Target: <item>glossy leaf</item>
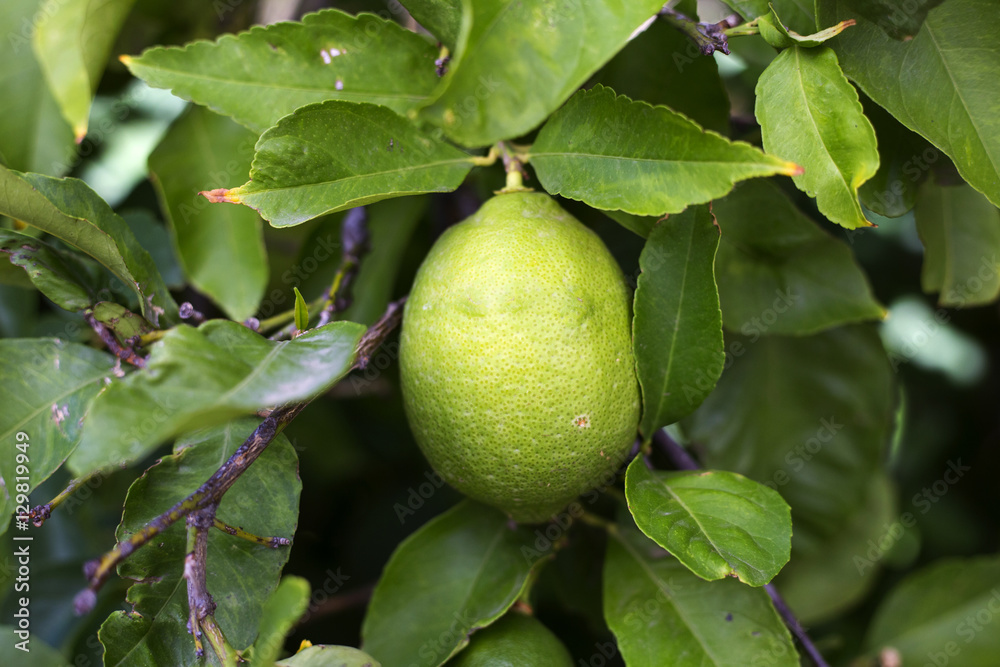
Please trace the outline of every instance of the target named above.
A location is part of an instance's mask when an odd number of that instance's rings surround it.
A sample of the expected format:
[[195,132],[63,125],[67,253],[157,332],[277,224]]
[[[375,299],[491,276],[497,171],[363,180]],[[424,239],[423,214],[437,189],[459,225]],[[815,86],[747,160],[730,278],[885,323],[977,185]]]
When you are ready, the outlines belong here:
[[400,544],[387,564],[373,594],[362,629],[363,649],[387,665],[412,664],[423,666],[439,666],[468,643],[468,634],[475,629],[487,626],[504,614],[522,592],[535,563],[545,562],[532,558],[536,536],[526,527],[512,528],[506,515],[498,510],[467,500],[429,522]]
[[250,667],[272,667],[281,655],[285,640],[308,607],[311,591],[309,582],[301,577],[287,576],[282,579],[277,588],[262,608],[259,632],[250,651]]
[[314,645],[303,650],[290,657],[275,663],[275,667],[381,667],[381,663],[376,660],[366,653],[352,647],[325,645]]
[[462,28],[462,20],[467,11],[461,0],[405,0],[404,5],[411,15],[420,25],[426,29],[443,44],[452,50],[456,48]]
[[878,25],[887,35],[897,40],[907,40],[917,35],[930,10],[944,2],[944,0],[847,0],[848,6],[872,22]]
[[803,338],[771,336],[731,337],[727,342],[730,365],[712,394],[686,424],[691,440],[704,446],[706,467],[733,471],[777,489],[792,508],[796,536],[814,539],[834,534],[862,499],[870,473],[879,466],[893,414],[893,377],[878,335],[869,327],[854,325]]
[[291,341],[271,342],[238,323],[214,319],[196,329],[184,325],[170,330],[152,349],[147,368],[108,388],[93,405],[79,446],[68,463],[77,476],[106,467],[136,461],[166,439],[193,429],[220,424],[268,407],[307,400],[326,390],[349,371],[354,359],[355,346],[365,328],[352,322],[335,322],[313,330]]
[[472,167],[469,156],[448,144],[422,133],[410,122],[384,107],[338,101],[329,101],[298,109],[262,135],[257,143],[249,182],[237,188],[206,193],[211,201],[241,203],[255,209],[274,226],[281,227],[298,224],[323,214],[330,213],[388,198],[427,192],[448,192],[458,187]]
[[844,21],[818,32],[806,35],[802,35],[785,27],[773,6],[767,14],[762,15],[756,20],[761,36],[772,46],[776,48],[786,48],[795,46],[808,47],[816,47],[841,33],[845,29],[853,24],[849,21]]
[[703,56],[690,38],[664,21],[658,20],[627,44],[594,78],[598,82],[629,98],[667,107],[691,119],[704,128],[726,135],[730,132],[729,100],[715,60]]
[[[105,665],[152,666],[167,664],[184,667],[201,664],[186,628],[188,609],[186,582],[182,577],[187,540],[185,522],[178,522],[156,537],[155,542],[138,550],[118,567],[119,576],[137,580],[128,590],[127,601],[133,605],[132,612],[116,611],[102,624],[99,637],[105,649]],[[290,551],[288,546],[274,548],[256,544],[214,529],[209,533],[207,559],[209,589],[217,606],[213,615],[232,647],[245,650],[254,640],[267,602],[275,588]],[[246,419],[191,434],[176,443],[173,455],[166,456],[133,483],[126,498],[124,512],[116,536],[120,542],[186,496],[208,478],[256,428],[258,420]],[[301,483],[298,477],[296,453],[286,437],[279,434],[251,467],[239,477],[220,503],[217,518],[259,536],[292,538],[296,524]]]
[[68,170],[68,163],[75,152],[72,130],[63,117],[56,101],[48,87],[31,45],[33,30],[31,20],[43,4],[43,0],[4,0],[0,5],[0,25],[10,28],[7,34],[0,42],[0,60],[4,65],[0,70],[0,162],[13,169],[59,176]]
[[128,226],[97,194],[81,181],[74,179],[57,179],[35,174],[21,174],[0,166],[0,213],[25,222],[54,236],[94,258],[132,289],[142,305],[143,316],[157,324],[161,313],[169,319],[176,319],[176,306],[148,252],[139,245]]
[[716,262],[716,272],[724,326],[729,330],[751,336],[765,334],[810,334],[843,324],[885,317],[885,311],[874,298],[866,276],[847,245],[830,235],[799,211],[779,188],[765,181],[753,181],[741,185],[725,198],[713,203],[713,211],[723,232]]
[[[925,137],[953,160],[962,176],[994,204],[1000,206],[1000,115],[997,111],[996,81],[1000,80],[1000,43],[995,39],[1000,27],[1000,16],[992,0],[950,0],[931,10],[913,39],[898,41],[886,33],[882,28],[854,11],[859,4],[853,0],[821,0],[818,4],[820,20],[826,23],[852,18],[858,23],[833,43],[845,72],[865,93],[907,127]],[[920,13],[902,13],[915,21]]]
[[[872,652],[887,646],[895,647],[904,664],[923,664],[931,660],[939,664],[985,665],[995,661],[1000,651],[1000,635],[990,625],[1000,607],[1000,559],[994,556],[940,560],[909,576],[898,584],[881,603],[870,628],[867,643]],[[959,660],[950,663],[949,658],[958,656]]]
[[940,186],[928,181],[920,190],[915,213],[917,228],[925,247],[925,252],[921,281],[924,292],[940,292],[939,303],[946,306],[967,307],[993,302],[1000,293],[1000,211],[983,196],[968,185],[952,186]]
[[641,457],[636,457],[628,467],[625,489],[629,507],[639,529],[651,539],[667,550],[696,575],[707,580],[719,580],[731,575],[752,586],[762,586],[770,581],[790,558],[792,528],[790,508],[776,491],[734,473],[723,471],[690,471],[671,473],[657,473],[649,470]]
[[34,49],[44,74],[65,118],[72,128],[78,143],[87,133],[91,103],[117,36],[135,0],[64,0],[56,4],[46,7],[45,20],[40,21],[33,38]]
[[702,129],[690,120],[664,107],[654,107],[642,101],[635,102],[603,86],[597,85],[589,91],[581,91],[548,120],[531,149],[530,159],[541,183],[548,192],[581,201],[599,209],[617,209],[637,215],[658,215],[681,212],[687,205],[704,203],[725,195],[738,180],[781,173],[790,175],[799,171],[796,165],[762,153],[756,148],[741,142],[730,142],[720,135]]
[[389,20],[370,14],[351,15],[332,9],[305,15],[301,22],[256,26],[238,35],[225,35],[215,42],[197,41],[181,47],[158,47],[147,50],[141,56],[123,59],[133,74],[155,87],[171,89],[174,94],[230,117],[259,134],[299,107],[332,99],[378,104],[403,113],[425,101],[438,82],[434,64],[438,50],[426,39]]
[[711,391],[723,370],[724,356],[721,314],[713,269],[716,251],[719,244],[719,230],[708,207],[701,206],[667,218],[654,227],[640,257],[640,268],[634,302],[633,336],[638,376],[643,396],[643,412],[639,429],[648,440],[661,427],[674,423],[694,411]]
[[626,44],[632,33],[663,6],[658,0],[636,0],[611,6],[601,2],[555,3],[544,0],[483,0],[470,3],[471,13],[460,34],[456,51],[438,97],[421,112],[424,118],[442,127],[449,138],[467,147],[484,146],[521,135],[537,126]]
[[792,177],[797,187],[816,199],[820,211],[830,220],[850,229],[872,225],[865,217],[858,200],[858,188],[876,173],[879,163],[874,130],[862,111],[857,92],[849,83],[840,68],[835,53],[826,47],[811,49],[793,47],[780,53],[760,77],[756,89],[757,99],[755,111],[761,130],[765,150],[783,155],[801,164],[805,172]]
[[295,295],[294,306],[294,321],[296,329],[303,330],[308,327],[309,317],[308,307],[297,287],[292,287]]
[[11,264],[24,270],[35,288],[60,307],[70,311],[79,311],[92,304],[96,298],[86,286],[87,270],[72,254],[61,251],[38,239],[9,230],[0,229],[0,261],[9,260]]
[[659,667],[666,664],[676,667],[742,667],[755,664],[766,664],[778,667],[796,667],[799,663],[791,638],[764,590],[750,587],[731,579],[709,582],[699,579],[684,566],[635,529],[622,526],[610,534],[604,568],[604,611],[607,622],[617,639],[618,648],[629,667]]
[[532,615],[512,610],[490,626],[476,631],[472,636],[470,645],[447,664],[451,667],[493,667],[518,665],[524,667],[575,667],[569,652],[556,635]]
[[896,499],[897,491],[883,472],[872,475],[859,505],[843,519],[838,530],[826,538],[817,540],[797,531],[793,536],[792,558],[773,582],[801,623],[812,625],[831,620],[860,602],[879,581],[884,558],[887,554],[878,544],[894,546],[897,533],[888,536],[887,531],[902,530]]
[[[80,438],[81,424],[89,403],[114,375],[115,357],[89,347],[52,338],[0,339],[0,432],[0,439],[7,444],[0,452],[0,534],[7,529],[9,516],[14,510],[14,481],[17,453],[27,453],[29,461],[27,477],[32,490],[58,469],[73,450]],[[28,452],[14,449],[19,431],[28,435]]]
[[201,108],[193,107],[174,123],[149,159],[149,168],[185,274],[192,285],[215,301],[233,319],[242,321],[253,314],[267,285],[268,269],[259,215],[242,207],[211,206],[198,192],[210,186],[222,187],[249,173],[256,136],[232,121]]

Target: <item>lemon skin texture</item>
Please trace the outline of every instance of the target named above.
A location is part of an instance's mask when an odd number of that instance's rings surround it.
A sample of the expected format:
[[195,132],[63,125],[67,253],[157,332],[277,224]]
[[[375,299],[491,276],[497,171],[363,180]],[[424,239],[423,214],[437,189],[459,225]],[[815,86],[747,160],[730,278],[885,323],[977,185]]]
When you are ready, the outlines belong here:
[[400,363],[404,403],[411,428],[427,460],[452,486],[472,498],[504,510],[517,522],[533,523],[547,520],[581,493],[612,480],[635,438],[640,406],[630,335],[629,293],[617,263],[599,238],[544,193],[515,192],[492,197],[471,217],[447,230],[434,245],[418,272],[405,308],[401,336]]
[[535,618],[516,612],[511,612],[488,627],[473,634],[470,645],[449,663],[449,667],[573,667],[572,659],[568,651],[554,634]]

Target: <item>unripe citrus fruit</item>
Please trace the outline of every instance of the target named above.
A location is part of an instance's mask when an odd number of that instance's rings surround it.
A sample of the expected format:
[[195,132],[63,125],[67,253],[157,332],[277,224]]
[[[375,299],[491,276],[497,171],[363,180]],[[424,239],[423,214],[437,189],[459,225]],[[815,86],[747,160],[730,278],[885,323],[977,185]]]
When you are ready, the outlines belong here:
[[565,647],[554,634],[535,618],[518,612],[511,612],[486,628],[473,633],[469,646],[448,664],[452,667],[573,667],[572,658]]
[[631,346],[628,291],[619,267],[599,237],[566,212],[545,193],[514,192],[491,198],[471,217],[446,231],[433,247],[418,272],[403,317],[400,360],[403,395],[408,418],[417,441],[430,463],[449,483],[468,496],[507,511],[516,521],[535,522],[547,519],[584,491],[611,481],[635,437],[639,413],[639,395]]

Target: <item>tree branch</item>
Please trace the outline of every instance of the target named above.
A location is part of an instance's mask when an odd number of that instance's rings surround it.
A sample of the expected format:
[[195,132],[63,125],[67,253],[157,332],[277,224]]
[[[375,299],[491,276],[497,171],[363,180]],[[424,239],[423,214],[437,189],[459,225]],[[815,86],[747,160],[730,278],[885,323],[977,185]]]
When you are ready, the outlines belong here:
[[[806,653],[817,667],[829,667],[792,611],[771,582],[764,587],[779,614],[791,632],[799,641]],[[660,429],[654,435],[652,439],[654,444],[660,448],[678,470],[698,470],[702,468],[686,449],[670,437],[664,430]]]
[[90,309],[83,310],[84,319],[92,328],[108,349],[112,353],[119,358],[137,367],[142,368],[146,367],[146,359],[138,354],[130,347],[125,347],[120,344],[112,331],[102,323],[97,320]]
[[[73,604],[78,614],[89,613],[96,601],[96,593],[118,565],[133,553],[182,518],[217,504],[235,482],[260,455],[285,426],[301,412],[309,402],[276,408],[263,420],[249,437],[219,469],[195,491],[126,539],[98,559],[90,561],[83,568],[88,581],[87,587],[76,596]],[[356,358],[351,370],[365,368],[371,356],[401,319],[404,299],[390,303],[385,313],[362,337],[356,348]],[[214,523],[210,519],[209,528]]]

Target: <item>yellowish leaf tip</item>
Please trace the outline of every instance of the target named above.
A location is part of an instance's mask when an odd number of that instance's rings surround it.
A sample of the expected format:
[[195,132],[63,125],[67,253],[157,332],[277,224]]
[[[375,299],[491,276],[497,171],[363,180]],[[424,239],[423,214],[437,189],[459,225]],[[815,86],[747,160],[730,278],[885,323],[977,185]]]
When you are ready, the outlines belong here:
[[198,192],[212,203],[223,203],[225,202],[237,204],[241,203],[236,189],[217,188],[212,190]]
[[132,57],[128,55],[124,54],[119,56],[119,61],[123,64],[127,66],[129,66],[132,61]]
[[79,126],[74,127],[74,138],[76,144],[80,144],[87,135],[87,124],[77,125]]
[[785,163],[784,170],[780,173],[790,176],[798,176],[803,174],[805,170],[802,166],[791,162]]
[[303,639],[297,651],[300,652],[314,645],[309,639]]

